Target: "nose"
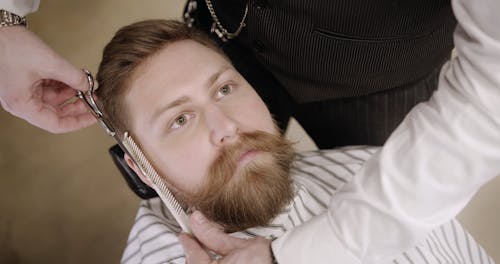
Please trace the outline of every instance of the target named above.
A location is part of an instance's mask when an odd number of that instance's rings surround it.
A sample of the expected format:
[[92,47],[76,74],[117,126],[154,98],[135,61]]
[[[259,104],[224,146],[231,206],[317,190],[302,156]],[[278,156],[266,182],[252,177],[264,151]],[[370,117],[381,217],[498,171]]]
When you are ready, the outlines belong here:
[[213,145],[220,146],[226,144],[234,143],[237,139],[238,127],[236,122],[227,113],[215,106],[207,110],[206,115],[206,120],[209,128],[210,136],[211,141]]

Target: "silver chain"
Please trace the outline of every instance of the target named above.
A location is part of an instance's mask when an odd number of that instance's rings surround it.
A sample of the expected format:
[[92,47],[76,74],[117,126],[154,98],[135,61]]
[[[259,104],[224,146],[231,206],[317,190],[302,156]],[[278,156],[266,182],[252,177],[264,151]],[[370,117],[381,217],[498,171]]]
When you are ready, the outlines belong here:
[[239,24],[239,26],[235,32],[231,33],[224,27],[218,18],[213,7],[212,0],[205,0],[207,7],[214,22],[213,23],[210,31],[216,33],[219,38],[224,42],[226,42],[231,39],[233,39],[238,36],[244,27],[246,26],[245,21],[247,16],[248,10],[248,1],[246,4],[244,14],[242,19]]

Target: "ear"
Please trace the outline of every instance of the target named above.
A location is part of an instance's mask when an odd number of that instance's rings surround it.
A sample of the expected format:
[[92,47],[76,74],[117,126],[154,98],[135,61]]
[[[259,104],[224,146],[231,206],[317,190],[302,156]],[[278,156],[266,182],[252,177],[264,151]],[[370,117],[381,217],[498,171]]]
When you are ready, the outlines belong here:
[[150,187],[152,187],[152,183],[148,177],[142,173],[141,169],[138,166],[128,154],[124,154],[124,158],[127,164],[139,177],[142,181]]

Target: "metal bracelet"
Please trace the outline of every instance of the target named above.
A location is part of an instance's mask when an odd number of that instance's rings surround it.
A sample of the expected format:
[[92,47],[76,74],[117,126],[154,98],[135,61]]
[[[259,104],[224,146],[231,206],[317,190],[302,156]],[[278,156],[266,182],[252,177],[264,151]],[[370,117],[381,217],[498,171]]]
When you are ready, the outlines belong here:
[[17,15],[2,9],[1,11],[0,9],[0,27],[11,26],[21,25],[26,27],[27,25],[26,17],[21,17]]

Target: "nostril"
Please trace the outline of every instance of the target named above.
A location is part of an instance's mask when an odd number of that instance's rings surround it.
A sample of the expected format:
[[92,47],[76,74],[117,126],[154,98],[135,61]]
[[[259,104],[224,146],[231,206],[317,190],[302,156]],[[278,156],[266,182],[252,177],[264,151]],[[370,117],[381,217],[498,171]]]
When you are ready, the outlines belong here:
[[232,137],[230,136],[225,136],[223,137],[222,137],[220,141],[222,142],[220,143],[223,143],[227,141]]

